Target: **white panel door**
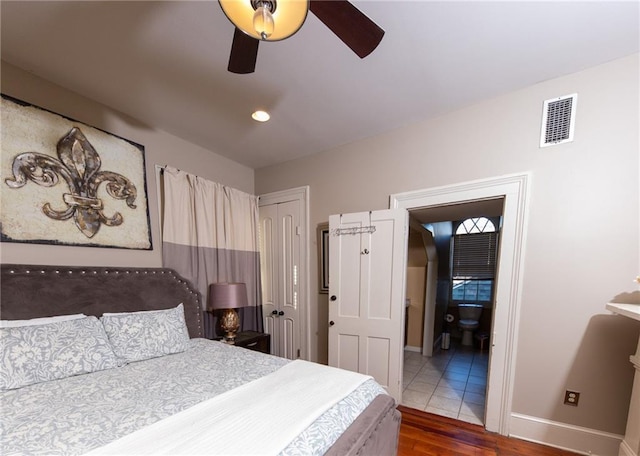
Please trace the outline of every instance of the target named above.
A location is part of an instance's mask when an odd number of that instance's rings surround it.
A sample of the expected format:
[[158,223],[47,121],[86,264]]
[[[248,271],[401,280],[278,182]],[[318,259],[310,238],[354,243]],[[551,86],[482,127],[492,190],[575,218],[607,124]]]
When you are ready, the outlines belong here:
[[270,334],[270,354],[276,354],[275,348],[277,335],[276,332],[276,325],[278,309],[278,277],[279,273],[278,266],[277,237],[273,230],[277,230],[277,203],[259,207],[260,259],[264,329],[265,333]]
[[400,403],[402,387],[402,370],[404,331],[406,256],[408,228],[408,213],[404,208],[351,214],[334,215],[329,218],[330,231],[329,246],[329,365],[371,375]]
[[296,200],[260,207],[260,240],[264,321],[265,331],[271,335],[271,353],[277,356],[293,359],[300,357],[301,339],[301,325],[299,296],[300,252],[301,247],[300,224],[300,202]]

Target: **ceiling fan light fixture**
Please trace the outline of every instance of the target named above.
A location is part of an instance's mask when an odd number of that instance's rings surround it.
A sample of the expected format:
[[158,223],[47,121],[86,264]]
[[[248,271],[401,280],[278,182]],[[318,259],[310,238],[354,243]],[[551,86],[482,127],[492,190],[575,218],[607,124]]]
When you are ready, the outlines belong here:
[[309,7],[309,0],[262,0],[218,0],[224,13],[233,25],[246,34],[256,39],[266,41],[277,41],[285,39],[296,33],[304,23]]
[[[269,36],[273,35],[274,27],[274,22],[272,14],[271,6],[271,2],[263,2],[256,10],[254,14],[253,21],[253,25],[256,32],[260,35],[263,40],[267,40]],[[275,3],[273,3],[274,7],[275,9]]]

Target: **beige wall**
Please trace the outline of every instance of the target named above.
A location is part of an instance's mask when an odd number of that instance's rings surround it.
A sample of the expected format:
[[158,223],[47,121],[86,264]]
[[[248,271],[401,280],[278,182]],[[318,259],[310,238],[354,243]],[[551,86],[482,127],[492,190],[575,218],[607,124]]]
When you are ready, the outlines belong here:
[[[153,251],[76,247],[71,247],[9,243],[0,243],[0,260],[4,263],[116,266],[160,267],[162,262],[155,175],[155,165],[169,165],[250,193],[254,191],[254,174],[253,170],[165,132],[143,124],[118,112],[34,76],[2,61],[1,78],[3,93],[144,145],[147,175],[147,187],[152,233]],[[2,170],[3,180],[8,170]]]
[[[605,312],[605,303],[620,294],[638,291],[632,280],[640,271],[638,54],[571,75],[548,81],[454,112],[316,155],[256,171],[256,190],[258,194],[305,185],[310,185],[310,227],[327,220],[330,214],[388,208],[389,194],[440,186],[513,173],[531,172],[532,180],[524,257],[524,274],[517,342],[513,412],[623,435],[633,372],[627,358],[634,350],[639,328]],[[575,142],[546,148],[538,148],[543,100],[578,92]],[[326,303],[312,293],[311,314],[313,359],[326,360]],[[565,388],[581,391],[580,407],[574,408],[561,404]],[[311,248],[311,290],[316,289],[316,248]]]

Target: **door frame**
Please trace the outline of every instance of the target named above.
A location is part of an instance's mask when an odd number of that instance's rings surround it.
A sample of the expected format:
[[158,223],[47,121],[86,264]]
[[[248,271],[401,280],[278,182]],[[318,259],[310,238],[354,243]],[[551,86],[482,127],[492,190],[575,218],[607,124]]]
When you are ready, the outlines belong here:
[[524,255],[531,175],[527,172],[414,191],[390,195],[390,208],[404,208],[408,210],[502,197],[504,201],[498,271],[496,285],[491,341],[486,405],[485,410],[485,429],[508,436],[512,408],[514,379],[518,340],[517,333],[519,322],[523,276]]
[[302,321],[300,325],[301,331],[300,337],[301,345],[301,352],[300,359],[309,360],[309,352],[311,344],[310,337],[310,298],[309,275],[310,268],[309,259],[309,186],[303,186],[285,190],[267,193],[259,196],[259,207],[274,204],[287,202],[296,200],[300,202],[300,208],[301,208],[299,233],[301,237],[300,258],[300,270],[298,276],[299,280],[300,314]]

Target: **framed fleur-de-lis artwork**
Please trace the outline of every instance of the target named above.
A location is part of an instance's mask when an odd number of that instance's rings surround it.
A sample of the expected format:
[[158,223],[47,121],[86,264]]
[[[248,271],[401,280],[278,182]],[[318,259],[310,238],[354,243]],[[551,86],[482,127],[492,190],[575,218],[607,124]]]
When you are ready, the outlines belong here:
[[3,94],[1,98],[0,187],[0,229],[2,242],[14,242],[136,249],[148,250],[152,249],[146,185],[144,147],[128,140],[21,101]]

